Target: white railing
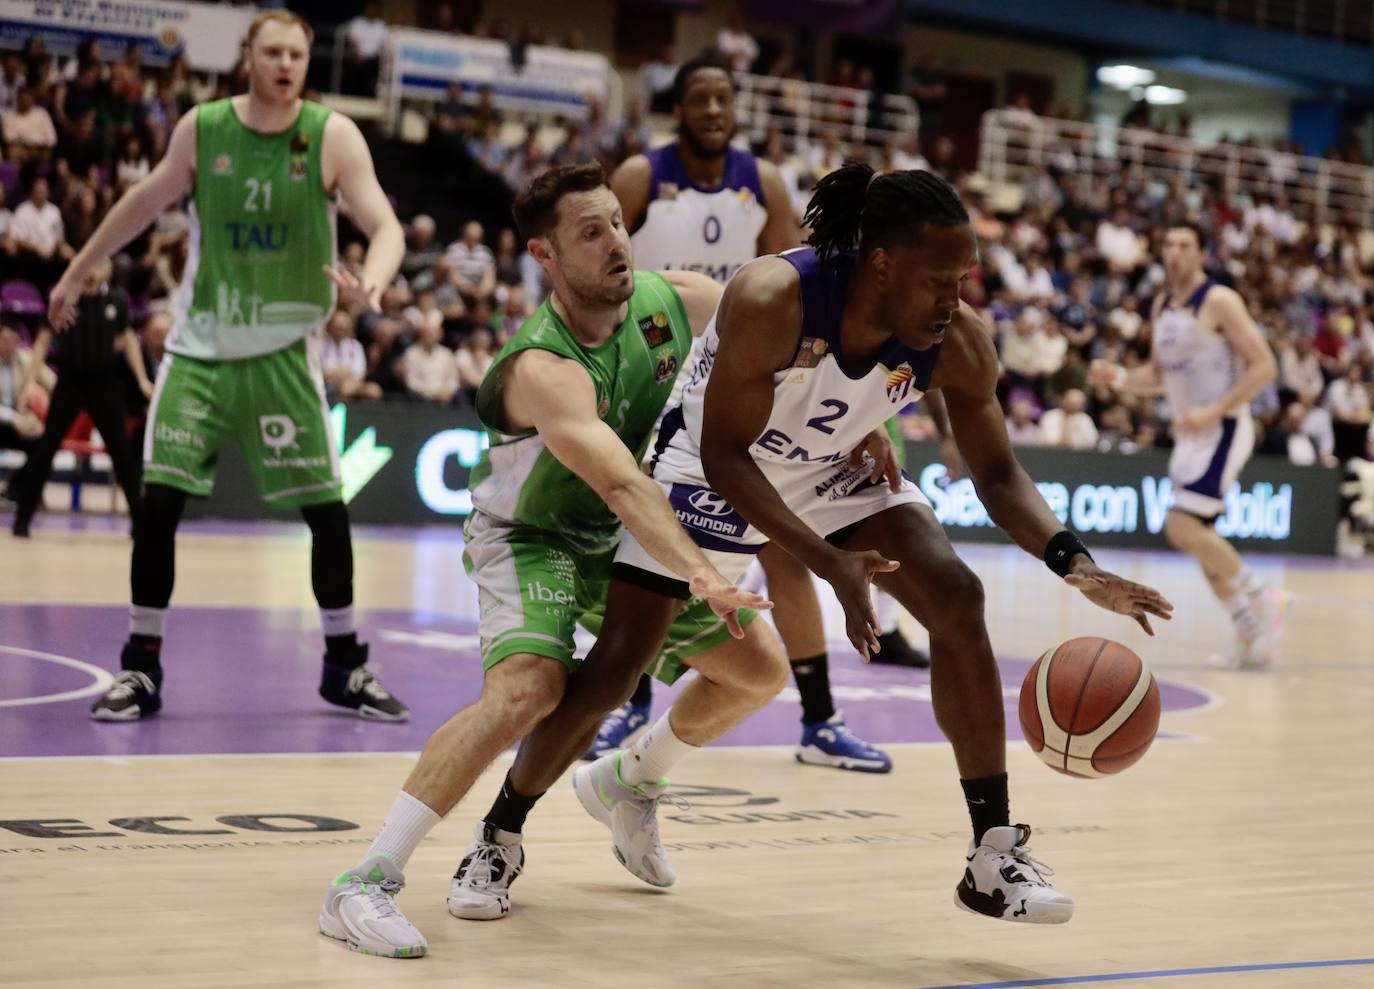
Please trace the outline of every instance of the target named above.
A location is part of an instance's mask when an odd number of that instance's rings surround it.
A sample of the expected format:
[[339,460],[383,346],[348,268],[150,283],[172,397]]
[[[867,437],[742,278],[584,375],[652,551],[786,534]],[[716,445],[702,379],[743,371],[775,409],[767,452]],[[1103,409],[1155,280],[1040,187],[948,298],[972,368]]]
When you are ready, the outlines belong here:
[[1192,140],[1139,128],[1107,126],[996,110],[984,114],[981,130],[979,171],[990,181],[1020,185],[1039,168],[1050,167],[1075,175],[1085,196],[1096,180],[1116,175],[1135,181],[1180,182],[1188,189],[1198,182],[1216,183],[1229,197],[1286,194],[1297,218],[1316,225],[1353,219],[1366,228],[1374,224],[1374,168],[1283,152],[1231,144],[1203,146]]
[[880,94],[876,111],[870,106],[875,94],[867,91],[775,77],[738,74],[736,78],[738,92],[737,111],[740,127],[754,141],[762,140],[772,124],[780,127],[789,151],[817,140],[828,132],[834,132],[840,140],[849,144],[879,147],[891,140],[916,131],[919,125],[919,113],[915,101],[906,96]]

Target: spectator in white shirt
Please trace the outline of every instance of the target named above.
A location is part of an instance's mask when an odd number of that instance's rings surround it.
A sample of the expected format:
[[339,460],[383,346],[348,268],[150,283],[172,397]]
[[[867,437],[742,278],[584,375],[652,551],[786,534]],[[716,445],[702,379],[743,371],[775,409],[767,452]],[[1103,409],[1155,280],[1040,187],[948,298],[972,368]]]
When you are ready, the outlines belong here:
[[757,42],[744,26],[742,17],[737,13],[731,13],[726,24],[718,32],[716,40],[716,49],[727,58],[734,73],[748,73],[759,55],[760,50]]
[[919,135],[914,129],[905,134],[900,143],[896,145],[892,157],[892,162],[894,170],[930,170],[929,161],[920,153],[919,144]]
[[362,14],[349,21],[345,27],[348,55],[348,62],[344,85],[345,91],[352,95],[372,96],[376,94],[380,54],[389,34],[387,24],[381,17],[381,3],[371,2],[365,5]]
[[490,299],[496,288],[496,267],[494,254],[483,242],[484,228],[476,221],[470,221],[463,227],[461,239],[448,246],[447,258],[454,271],[455,282],[469,307],[479,298]]
[[57,143],[57,132],[47,109],[35,103],[33,93],[27,87],[19,90],[15,98],[15,107],[0,118],[0,127],[10,160],[21,163],[41,159],[48,156]]
[[434,328],[442,335],[445,318],[444,313],[437,303],[435,290],[426,289],[418,293],[413,304],[404,310],[403,316],[410,328],[412,335],[418,337],[423,330]]
[[1085,412],[1086,398],[1083,392],[1077,389],[1072,389],[1063,394],[1059,407],[1045,411],[1040,420],[1040,429],[1046,445],[1079,450],[1092,449],[1097,445],[1098,431],[1090,416]]
[[1099,253],[1107,262],[1113,273],[1126,274],[1135,269],[1144,260],[1144,252],[1140,238],[1129,224],[1130,214],[1126,208],[1119,207],[1114,211],[1111,221],[1105,220],[1098,225],[1096,236],[1096,246]]
[[1107,318],[1108,324],[1116,328],[1123,340],[1130,341],[1135,339],[1138,334],[1144,318],[1138,311],[1138,298],[1130,293],[1122,296],[1116,308],[1111,311]]
[[59,208],[49,200],[48,180],[40,177],[34,179],[31,185],[29,198],[16,209],[10,229],[10,235],[17,249],[16,268],[21,275],[34,282],[44,292],[58,279],[66,262],[74,253],[65,240],[63,219]]
[[1298,335],[1293,346],[1284,349],[1279,357],[1281,387],[1292,392],[1305,404],[1311,405],[1316,403],[1325,386],[1320,360],[1310,338],[1304,335]]
[[378,383],[366,381],[367,367],[366,353],[354,334],[354,319],[347,311],[337,310],[327,322],[324,335],[318,343],[318,358],[329,401],[346,400],[351,398],[380,399],[383,393]]
[[477,390],[496,357],[493,348],[494,340],[490,329],[479,325],[460,346],[456,352],[455,360],[460,388],[471,403],[475,402]]
[[1366,455],[1367,435],[1372,418],[1371,391],[1365,379],[1364,367],[1358,362],[1350,361],[1341,377],[1332,381],[1327,390],[1326,404],[1332,418],[1335,442],[1334,455],[1339,462]]
[[440,328],[426,325],[419,332],[418,341],[406,349],[402,359],[404,384],[411,396],[439,405],[449,405],[458,389],[458,374],[454,352],[440,343],[442,332]]
[[1016,445],[1044,445],[1045,440],[1035,419],[1035,405],[1028,395],[1019,391],[1013,393],[1009,403],[1009,413],[1006,419],[1006,427],[1010,441]]

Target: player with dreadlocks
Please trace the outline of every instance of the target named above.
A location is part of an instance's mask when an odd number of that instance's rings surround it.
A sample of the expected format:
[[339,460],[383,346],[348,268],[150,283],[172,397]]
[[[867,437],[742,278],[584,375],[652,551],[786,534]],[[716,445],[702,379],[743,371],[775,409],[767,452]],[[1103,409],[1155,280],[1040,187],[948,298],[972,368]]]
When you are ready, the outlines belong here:
[[[1077,537],[1063,528],[1013,455],[995,393],[999,365],[989,332],[959,297],[960,283],[978,259],[967,213],[950,185],[924,170],[877,175],[866,165],[848,164],[819,182],[807,213],[812,245],[750,262],[730,281],[705,332],[703,352],[678,405],[663,421],[652,469],[688,533],[726,578],[739,578],[762,546],[773,540],[832,585],[844,609],[849,639],[866,656],[879,634],[869,583],[885,588],[931,632],[933,699],[938,722],[952,743],[974,830],[956,900],[968,910],[1010,921],[1057,924],[1072,917],[1073,901],[1050,886],[1028,849],[1029,827],[1010,824],[1002,688],[984,622],[981,582],[957,557],[923,495],[898,469],[881,427],[894,411],[933,387],[943,391],[958,447],[992,519],[1015,541],[1097,605],[1132,618],[1150,633],[1149,614],[1167,619],[1172,607],[1158,592],[1099,569]],[[626,533],[618,548],[598,657],[572,678],[560,707],[527,737],[511,776],[521,793],[541,793],[586,749],[602,713],[628,698],[641,671],[653,660],[687,592],[685,586]],[[609,754],[573,773],[574,788],[587,812],[610,828],[617,857],[634,875],[657,886],[673,882],[653,813],[672,765],[725,730],[702,692],[686,694],[629,750]],[[501,860],[467,862],[459,915],[478,917],[476,897],[489,886],[492,917],[508,909],[509,878],[524,862],[517,845]],[[778,690],[786,671],[756,663],[770,683],[724,683],[714,700]]]

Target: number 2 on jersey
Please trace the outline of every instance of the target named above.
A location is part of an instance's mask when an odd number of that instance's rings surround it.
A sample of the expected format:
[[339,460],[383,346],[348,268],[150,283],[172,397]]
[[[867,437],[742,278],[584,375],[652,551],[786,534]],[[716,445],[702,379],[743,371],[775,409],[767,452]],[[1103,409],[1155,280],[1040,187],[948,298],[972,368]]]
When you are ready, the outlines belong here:
[[248,212],[259,212],[258,200],[261,193],[263,211],[271,211],[272,181],[261,182],[253,178],[247,178],[245,182],[247,192],[243,209]]
[[835,430],[828,423],[844,416],[849,410],[848,404],[842,401],[834,399],[827,399],[821,403],[821,408],[828,408],[836,410],[828,415],[817,416],[807,421],[807,426],[818,430],[828,435],[834,434]]

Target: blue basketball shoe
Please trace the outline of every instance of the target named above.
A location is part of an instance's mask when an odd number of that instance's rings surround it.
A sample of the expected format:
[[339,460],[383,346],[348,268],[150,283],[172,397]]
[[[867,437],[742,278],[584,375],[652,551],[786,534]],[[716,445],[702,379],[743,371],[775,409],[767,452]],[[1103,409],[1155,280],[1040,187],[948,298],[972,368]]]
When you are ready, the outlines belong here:
[[648,725],[650,706],[627,703],[607,713],[602,722],[598,734],[590,749],[582,758],[587,761],[593,761],[608,753],[625,747],[630,744],[631,737]]
[[798,762],[860,772],[887,773],[893,768],[890,756],[854,735],[845,723],[842,711],[837,711],[826,721],[810,724],[803,722],[802,738],[794,754]]

